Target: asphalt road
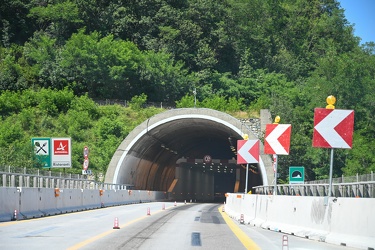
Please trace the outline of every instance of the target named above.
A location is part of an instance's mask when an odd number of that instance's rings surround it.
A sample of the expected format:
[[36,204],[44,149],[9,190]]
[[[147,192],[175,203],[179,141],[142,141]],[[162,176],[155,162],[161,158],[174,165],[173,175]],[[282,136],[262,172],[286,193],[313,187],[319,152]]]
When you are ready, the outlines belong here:
[[[242,225],[228,217],[220,208],[222,204],[187,203],[189,204],[168,202],[164,203],[156,202],[113,207],[28,220],[0,223],[0,249],[26,249],[30,250],[59,249],[150,249],[224,249],[237,250],[248,249],[264,249],[268,250],[283,249],[283,234],[246,225]],[[288,235],[288,248],[284,245],[284,249],[296,250],[307,249],[325,249],[329,250],[352,249],[347,247],[333,245]]]

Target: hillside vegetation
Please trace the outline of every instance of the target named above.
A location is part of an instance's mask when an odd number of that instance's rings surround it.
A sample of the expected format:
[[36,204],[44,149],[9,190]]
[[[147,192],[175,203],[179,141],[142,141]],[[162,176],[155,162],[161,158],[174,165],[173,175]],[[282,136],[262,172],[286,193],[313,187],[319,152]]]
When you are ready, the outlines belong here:
[[[82,165],[82,147],[88,144],[91,150],[90,167],[95,170],[105,171],[112,155],[119,144],[134,127],[149,117],[164,110],[159,108],[142,108],[145,102],[167,103],[179,107],[194,107],[194,91],[198,107],[207,107],[231,113],[254,115],[261,109],[270,109],[273,116],[279,115],[282,123],[292,124],[291,155],[278,157],[282,178],[286,179],[288,166],[306,166],[307,180],[328,178],[330,150],[312,147],[313,116],[315,107],[325,107],[326,96],[333,95],[337,98],[336,108],[355,110],[354,144],[352,150],[335,150],[334,176],[368,173],[375,170],[375,122],[375,43],[359,45],[360,39],[353,35],[353,26],[345,19],[344,12],[336,0],[137,0],[104,1],[82,0],[9,0],[0,5],[0,148],[0,165],[34,166],[30,157],[32,137],[70,136],[73,141],[73,171],[79,172]],[[114,99],[130,101],[129,108],[117,105],[99,106],[94,103],[95,99]]]

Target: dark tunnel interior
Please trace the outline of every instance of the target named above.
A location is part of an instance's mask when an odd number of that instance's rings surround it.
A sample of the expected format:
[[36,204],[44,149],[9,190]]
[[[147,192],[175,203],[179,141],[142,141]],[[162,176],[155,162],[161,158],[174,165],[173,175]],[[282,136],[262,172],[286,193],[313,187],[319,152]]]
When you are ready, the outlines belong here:
[[[163,191],[182,200],[201,200],[224,201],[226,192],[245,192],[246,165],[236,165],[237,140],[244,139],[228,127],[218,122],[203,119],[193,118],[191,119],[179,119],[167,122],[149,130],[142,136],[138,140],[127,154],[137,159],[137,165],[133,167],[133,174],[122,182],[132,184],[134,189]],[[253,186],[262,185],[261,172],[256,163],[249,166],[248,192]]]

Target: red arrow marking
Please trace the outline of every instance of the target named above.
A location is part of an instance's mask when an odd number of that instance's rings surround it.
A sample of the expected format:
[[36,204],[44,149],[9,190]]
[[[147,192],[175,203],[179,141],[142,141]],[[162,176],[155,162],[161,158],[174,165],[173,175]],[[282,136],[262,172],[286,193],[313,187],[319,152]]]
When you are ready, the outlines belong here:
[[259,140],[238,140],[237,143],[237,150],[238,148],[237,157],[237,164],[258,163],[259,163],[259,147],[260,143]]
[[353,131],[354,121],[354,110],[336,110],[320,108],[316,108],[314,112],[314,124],[313,143],[313,147],[334,148],[351,148],[352,146]]
[[289,155],[290,145],[291,125],[289,124],[267,124],[266,127],[265,139],[264,144],[264,153],[266,154]]

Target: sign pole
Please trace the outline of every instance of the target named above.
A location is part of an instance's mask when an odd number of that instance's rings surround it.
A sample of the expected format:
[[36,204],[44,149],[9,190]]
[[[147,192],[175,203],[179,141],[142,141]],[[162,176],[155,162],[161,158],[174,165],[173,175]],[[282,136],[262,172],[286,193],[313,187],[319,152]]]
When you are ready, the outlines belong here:
[[329,184],[328,197],[327,197],[325,205],[328,205],[328,201],[330,196],[331,196],[332,190],[332,184],[333,168],[333,163],[334,149],[332,148],[331,147],[330,163],[330,167],[329,180]]
[[324,205],[327,206],[330,198],[334,192],[332,187],[333,167],[334,148],[345,148],[349,149],[352,148],[353,133],[354,121],[354,110],[336,110],[334,105],[336,101],[335,97],[331,95],[326,98],[327,105],[325,109],[321,108],[316,108],[314,111],[314,124],[313,143],[313,147],[331,148],[329,181],[328,194],[324,198]]
[[244,191],[246,195],[248,190],[249,166],[249,163],[259,163],[259,147],[260,141],[258,140],[248,140],[248,136],[249,135],[245,134],[243,136],[244,140],[237,140],[237,164],[246,164],[246,175]]
[[246,164],[246,175],[245,190],[245,194],[247,194],[248,182],[248,172],[249,164]]
[[274,180],[275,180],[274,187],[274,195],[277,195],[277,169],[278,165],[277,167],[278,155],[276,154],[274,154],[274,161],[275,159],[274,166],[274,175],[275,173]]

